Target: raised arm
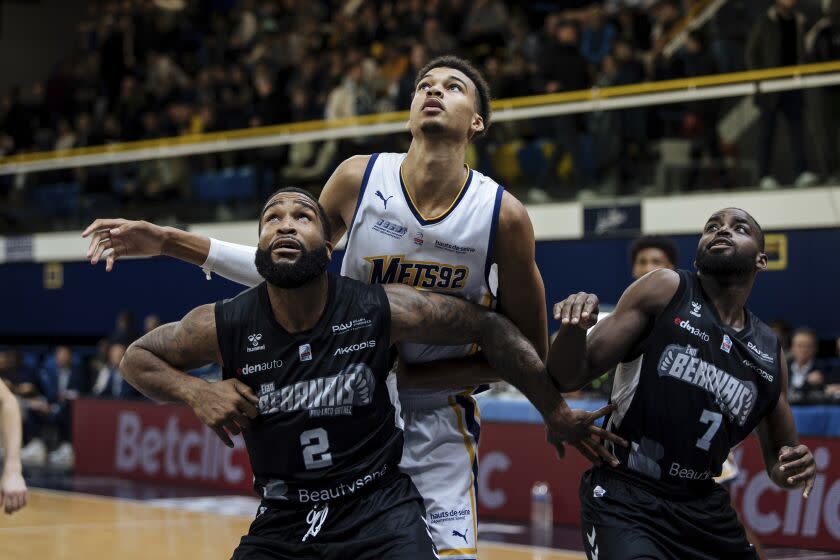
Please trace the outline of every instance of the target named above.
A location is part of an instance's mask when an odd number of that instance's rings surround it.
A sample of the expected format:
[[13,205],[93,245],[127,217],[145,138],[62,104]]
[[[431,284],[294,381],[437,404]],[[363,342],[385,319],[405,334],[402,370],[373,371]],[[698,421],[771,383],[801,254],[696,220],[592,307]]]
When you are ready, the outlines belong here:
[[[500,304],[498,310],[512,322],[530,342],[541,359],[545,358],[548,346],[547,324],[544,285],[535,261],[535,242],[532,224],[525,208],[515,197],[505,192],[502,200],[493,258],[498,268],[499,284],[498,291]],[[450,387],[474,385],[496,381],[502,378],[501,372],[494,368],[480,355],[460,359],[444,360],[421,364],[414,364],[406,368],[400,379],[401,386],[422,387]]]
[[760,442],[766,470],[771,479],[780,487],[786,489],[804,487],[803,496],[807,498],[814,483],[816,472],[814,458],[807,446],[800,444],[790,406],[787,399],[788,381],[788,367],[783,352],[780,352],[781,393],[775,407],[759,424],[756,431]]
[[6,514],[10,514],[22,508],[26,503],[26,485],[22,475],[22,469],[20,455],[22,437],[21,414],[16,398],[3,381],[0,379],[0,432],[5,456],[0,484],[0,502]]
[[234,446],[227,432],[236,435],[249,426],[251,419],[257,416],[257,399],[248,386],[234,379],[213,383],[187,375],[184,370],[214,362],[222,364],[217,337],[214,306],[210,304],[195,308],[179,322],[162,325],[133,343],[126,352],[120,367],[124,378],[146,396],[160,402],[183,402],[192,407],[199,419],[212,428],[227,446]]
[[[578,293],[555,305],[554,318],[561,321],[561,327],[550,349],[547,365],[548,371],[560,391],[568,392],[578,390],[614,367],[632,351],[640,341],[646,329],[673,297],[679,286],[679,275],[672,270],[662,269],[651,272],[635,282],[624,292],[615,309],[608,317],[598,322],[598,299],[594,294]],[[587,330],[593,328],[587,336]]]
[[437,345],[458,345],[473,342],[481,345],[488,360],[502,378],[518,388],[538,409],[550,430],[550,441],[562,456],[563,442],[569,442],[596,465],[605,461],[616,465],[616,458],[592,437],[605,437],[621,445],[627,445],[624,440],[593,425],[596,419],[612,410],[609,406],[593,413],[569,409],[562,396],[552,385],[545,371],[545,366],[531,343],[511,321],[505,317],[462,299],[430,292],[424,292],[399,284],[384,285],[391,306],[391,337],[393,342],[403,341]]
[[[97,219],[84,230],[82,237],[90,237],[87,257],[93,265],[105,259],[106,271],[111,271],[116,260],[125,257],[152,256],[169,256],[202,267],[208,274],[212,272],[237,283],[253,287],[264,280],[258,273],[254,261],[256,247],[227,242],[171,227],[164,227],[144,221],[132,221],[121,219]],[[341,163],[330,177],[323,189],[320,200],[332,224],[334,245],[340,240],[352,219],[363,176],[370,156],[354,156]]]

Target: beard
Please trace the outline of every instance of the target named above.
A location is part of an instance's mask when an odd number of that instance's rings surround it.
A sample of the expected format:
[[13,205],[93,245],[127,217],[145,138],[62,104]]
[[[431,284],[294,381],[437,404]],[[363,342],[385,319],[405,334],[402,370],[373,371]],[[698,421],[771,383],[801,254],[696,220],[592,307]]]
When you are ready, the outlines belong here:
[[698,270],[704,274],[714,277],[745,277],[755,272],[755,256],[741,254],[736,251],[729,255],[713,253],[698,248],[695,259],[695,263]]
[[425,135],[432,136],[440,136],[446,132],[446,127],[442,123],[434,121],[427,121],[420,125],[420,129]]
[[279,288],[288,289],[294,289],[310,282],[325,272],[329,262],[326,244],[322,244],[311,251],[301,247],[301,254],[294,263],[277,263],[272,260],[271,251],[262,249],[258,247],[255,256],[255,264],[259,274],[270,284]]

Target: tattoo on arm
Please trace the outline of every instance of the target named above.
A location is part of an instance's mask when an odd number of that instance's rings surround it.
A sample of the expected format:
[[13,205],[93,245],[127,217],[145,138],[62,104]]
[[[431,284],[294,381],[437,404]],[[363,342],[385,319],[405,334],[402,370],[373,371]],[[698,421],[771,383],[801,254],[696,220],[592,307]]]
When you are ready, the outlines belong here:
[[127,351],[121,366],[124,377],[141,392],[155,400],[165,402],[178,402],[187,400],[187,390],[191,383],[198,380],[182,373],[186,370],[213,362],[222,364],[217,340],[214,309],[212,305],[204,305],[193,310],[179,322],[164,325],[152,331],[131,345]]
[[539,396],[536,386],[548,381],[544,365],[532,344],[510,320],[501,315],[459,298],[428,292],[422,292],[406,286],[392,284],[385,287],[391,306],[392,340],[440,345],[479,344],[488,360],[501,377],[521,390],[533,401]]

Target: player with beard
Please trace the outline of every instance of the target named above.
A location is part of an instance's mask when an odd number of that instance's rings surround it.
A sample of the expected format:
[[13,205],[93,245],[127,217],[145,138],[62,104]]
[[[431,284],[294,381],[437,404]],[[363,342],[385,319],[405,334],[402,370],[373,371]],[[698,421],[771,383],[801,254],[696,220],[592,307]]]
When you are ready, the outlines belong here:
[[617,407],[607,420],[607,429],[630,442],[629,448],[614,448],[621,464],[618,468],[593,468],[584,475],[580,488],[583,545],[590,559],[752,559],[757,558],[731,505],[729,494],[713,481],[731,448],[756,429],[768,475],[781,489],[803,488],[807,499],[816,473],[812,453],[799,443],[787,396],[788,368],[778,340],[771,328],[744,307],[758,273],[767,268],[763,230],[752,216],[740,209],[726,208],[710,216],[703,230],[695,259],[696,273],[663,269],[647,274],[626,289],[613,313],[598,322],[598,297],[582,292],[556,304],[553,315],[563,323],[549,353],[548,370],[561,390],[571,392],[618,364],[611,401]]
[[[255,264],[265,281],[229,300],[198,307],[177,322],[159,327],[130,346],[120,367],[126,380],[157,401],[186,403],[231,448],[230,434],[243,433],[254,476],[255,489],[263,499],[256,518],[232,557],[236,559],[277,559],[352,558],[376,560],[437,559],[421,496],[409,477],[398,468],[403,449],[402,422],[394,405],[395,387],[389,381],[391,345],[402,342],[433,344],[481,344],[489,361],[542,410],[558,409],[544,364],[528,339],[505,317],[462,299],[418,290],[401,284],[371,285],[325,272],[331,256],[330,225],[323,209],[308,191],[285,187],[272,196],[262,210]],[[186,375],[183,370],[210,362],[222,363],[224,380],[215,384]],[[593,430],[589,416],[582,422],[557,428],[584,438]],[[554,426],[568,415],[545,418]]]
[[[413,137],[407,154],[385,153],[350,157],[336,168],[319,197],[332,225],[331,241],[336,244],[346,232],[347,244],[341,274],[366,283],[403,283],[417,288],[449,294],[494,309],[511,319],[545,358],[548,342],[544,285],[535,261],[534,231],[525,207],[491,178],[465,165],[469,142],[489,129],[491,117],[489,88],[479,72],[465,60],[447,55],[434,60],[418,72],[407,127]],[[400,351],[399,394],[405,426],[406,447],[401,468],[411,476],[424,498],[434,539],[442,556],[455,560],[467,560],[476,558],[476,485],[480,417],[473,393],[477,388],[502,377],[491,368],[474,345],[444,346],[401,344]],[[94,221],[82,235],[92,235],[88,255],[93,264],[103,258],[109,271],[119,257],[164,254],[190,262],[242,284],[253,286],[263,281],[254,266],[254,249],[144,222],[104,219]],[[588,440],[576,442],[569,440],[595,462],[612,461],[600,445]]]

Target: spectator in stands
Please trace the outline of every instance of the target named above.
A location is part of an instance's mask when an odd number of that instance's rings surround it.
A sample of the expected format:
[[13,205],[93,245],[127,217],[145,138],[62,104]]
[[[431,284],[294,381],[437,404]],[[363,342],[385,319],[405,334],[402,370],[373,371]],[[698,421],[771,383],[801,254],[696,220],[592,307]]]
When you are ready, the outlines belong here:
[[139,398],[139,393],[129,384],[125,382],[120,372],[119,367],[120,363],[125,352],[126,346],[118,342],[111,342],[108,348],[107,357],[107,362],[99,372],[93,387],[92,392],[94,396],[105,398],[124,399],[130,399]]
[[779,339],[782,350],[789,356],[790,352],[792,329],[791,325],[784,319],[777,318],[777,319],[772,320],[768,323]]
[[635,281],[651,271],[665,268],[676,269],[678,258],[678,250],[676,244],[670,238],[659,236],[643,236],[636,239],[630,248],[631,273]]
[[19,401],[23,426],[23,438],[24,446],[21,451],[21,460],[26,465],[42,465],[46,459],[47,449],[43,439],[43,429],[49,413],[49,405],[45,396],[43,385],[37,373],[21,363],[19,352],[15,348],[0,352],[0,378],[9,388]]
[[508,12],[504,3],[499,0],[472,0],[469,10],[463,23],[462,32],[463,41],[466,47],[473,49],[476,55],[483,57],[490,53],[493,49],[503,46],[508,22]]
[[[819,119],[822,126],[822,148],[823,170],[828,177],[828,182],[834,184],[840,182],[840,86],[829,86],[819,89],[820,104]],[[817,22],[806,37],[806,47],[810,60],[817,62],[827,62],[840,60],[840,0],[829,0],[824,3],[825,9],[825,16]]]
[[825,378],[823,372],[818,367],[817,361],[818,339],[815,331],[809,328],[803,327],[794,331],[791,344],[789,364],[789,390],[791,399],[813,398],[822,395],[825,383]]
[[581,35],[581,53],[586,60],[596,68],[600,67],[603,60],[611,51],[616,34],[615,26],[607,20],[603,5],[595,3],[586,10],[585,23]]
[[716,12],[709,23],[712,38],[710,43],[711,51],[715,58],[716,64],[721,73],[729,73],[744,70],[744,45],[746,41],[748,29],[745,28],[744,22],[753,20],[749,8],[749,0],[727,0]]
[[121,344],[127,347],[139,337],[137,330],[134,313],[129,310],[123,310],[117,315],[114,332],[108,337],[110,341]]
[[[797,0],[776,0],[774,5],[754,24],[746,49],[746,64],[750,70],[796,65],[805,62],[804,42],[805,16],[796,9]],[[796,174],[795,185],[799,187],[811,186],[817,182],[817,176],[808,170],[805,152],[806,146],[803,116],[803,95],[801,89],[757,95],[756,100],[761,112],[760,125],[759,168],[761,189],[778,189],[778,182],[773,175],[770,167],[778,113],[782,113],[787,121]]]
[[[703,180],[702,184],[716,188],[728,184],[724,166],[722,149],[718,131],[718,126],[720,119],[721,104],[719,100],[709,99],[687,103],[683,123],[683,134],[691,140],[690,156],[692,163],[688,180],[688,187],[697,187],[701,179],[702,161],[705,155],[711,159],[712,177],[709,181]],[[710,76],[718,73],[715,60],[708,50],[705,35],[693,29],[687,35],[680,59],[680,75],[687,77]]]
[[22,429],[21,424],[21,414],[17,400],[14,395],[4,383],[0,380],[0,446],[3,450],[3,462],[2,475],[0,475],[0,505],[8,515],[20,509],[26,504],[26,485],[22,475],[21,452]]
[[143,323],[143,334],[147,334],[162,324],[159,316],[155,314],[149,314],[144,318]]
[[834,398],[840,398],[840,337],[839,335],[835,341],[836,356],[832,361],[833,365],[826,377],[826,386],[825,390],[828,395]]
[[74,357],[70,348],[62,345],[55,348],[54,363],[49,364],[41,370],[41,378],[45,391],[45,396],[50,406],[48,423],[56,429],[58,444],[55,450],[48,454],[48,463],[55,466],[72,467],[74,462],[71,433],[72,420],[71,415],[71,402],[77,398],[90,392],[90,377],[87,372],[78,366],[74,365]]
[[[441,28],[440,21],[436,18],[429,18],[424,22],[423,33],[423,41],[416,44],[425,46],[428,51],[426,55],[427,59],[454,53],[458,45],[454,38]],[[416,71],[412,78],[416,75]],[[426,64],[424,63],[420,68]]]
[[[558,23],[554,34],[544,46],[540,64],[546,94],[588,89],[590,81],[587,64],[579,50],[579,34],[576,26],[571,20]],[[589,186],[591,171],[586,164],[583,156],[581,142],[586,120],[578,114],[548,118],[543,126],[549,127],[548,134],[554,145],[553,152],[545,168],[545,176],[539,183],[545,186],[555,185],[553,189],[555,196],[564,197],[564,193],[558,189],[559,183],[556,174],[559,163],[565,154],[570,154],[573,164],[573,175],[572,186],[577,190],[583,189]]]

